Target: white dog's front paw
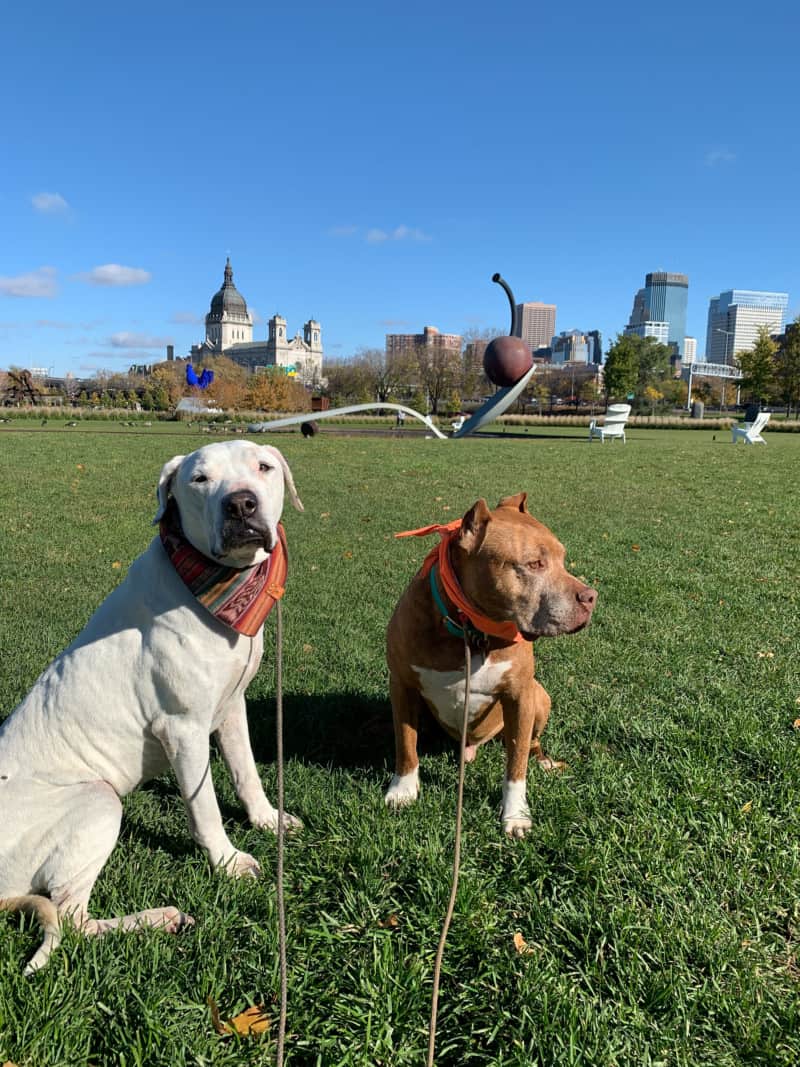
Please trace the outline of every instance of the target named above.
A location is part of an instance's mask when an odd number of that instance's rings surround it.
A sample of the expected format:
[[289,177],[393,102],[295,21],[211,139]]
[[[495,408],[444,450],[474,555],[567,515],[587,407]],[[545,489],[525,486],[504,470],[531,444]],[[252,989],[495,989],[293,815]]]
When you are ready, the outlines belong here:
[[506,780],[503,785],[503,796],[501,810],[501,815],[504,831],[509,837],[522,838],[532,827],[532,820],[526,797],[526,781],[518,782]]
[[217,867],[225,871],[230,877],[239,878],[257,878],[261,876],[261,867],[254,857],[244,852],[238,850],[225,860],[220,861]]
[[[251,819],[252,825],[259,829],[268,829],[277,834],[278,828],[278,810],[270,806],[257,816]],[[300,819],[284,811],[283,818],[283,828],[285,832],[296,832],[303,829],[303,824]]]
[[419,793],[419,780],[418,767],[405,775],[394,775],[384,798],[386,806],[393,808],[397,808],[409,806],[417,800]]

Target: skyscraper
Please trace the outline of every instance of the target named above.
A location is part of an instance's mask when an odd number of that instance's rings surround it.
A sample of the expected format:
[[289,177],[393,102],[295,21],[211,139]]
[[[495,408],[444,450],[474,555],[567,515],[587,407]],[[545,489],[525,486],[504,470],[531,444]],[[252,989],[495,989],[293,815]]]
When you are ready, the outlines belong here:
[[732,363],[737,352],[751,350],[756,342],[759,326],[766,326],[771,333],[779,333],[783,327],[783,321],[788,304],[788,293],[740,290],[729,290],[710,300],[708,317],[705,360],[714,363]]
[[527,302],[516,305],[517,319],[517,325],[516,336],[521,337],[529,346],[533,354],[538,348],[549,346],[555,333],[556,312],[557,308],[555,304],[547,304],[539,302]]
[[645,278],[645,287],[636,293],[632,312],[625,332],[637,334],[644,337],[653,336],[660,342],[670,344],[676,356],[682,357],[686,327],[686,309],[688,293],[688,277],[683,274],[659,271],[648,273]]

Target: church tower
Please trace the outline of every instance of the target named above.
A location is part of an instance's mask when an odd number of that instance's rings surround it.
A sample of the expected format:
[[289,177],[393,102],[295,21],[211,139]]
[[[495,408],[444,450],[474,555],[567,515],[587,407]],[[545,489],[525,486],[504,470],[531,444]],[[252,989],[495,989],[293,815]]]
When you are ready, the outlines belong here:
[[253,342],[253,321],[244,299],[233,284],[233,274],[229,257],[226,262],[223,285],[212,298],[209,312],[205,317],[206,333],[206,344],[219,354],[234,345]]

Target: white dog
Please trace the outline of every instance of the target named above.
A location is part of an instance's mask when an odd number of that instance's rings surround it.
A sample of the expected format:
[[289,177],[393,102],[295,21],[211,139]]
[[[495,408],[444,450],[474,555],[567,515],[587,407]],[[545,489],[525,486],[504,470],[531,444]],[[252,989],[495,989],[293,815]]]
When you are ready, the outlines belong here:
[[[132,565],[126,578],[100,606],[79,636],[44,672],[0,730],[0,908],[36,913],[45,928],[45,939],[27,967],[28,973],[43,965],[59,941],[61,921],[67,918],[88,935],[118,927],[157,926],[173,931],[194,920],[172,907],[157,908],[116,919],[91,920],[87,908],[93,886],[118,837],[122,812],[120,798],[172,765],[186,806],[191,833],[213,864],[236,876],[259,875],[256,859],[236,849],[225,833],[210,774],[209,735],[214,733],[252,825],[277,830],[277,813],[264,793],[250,746],[244,695],[262,657],[264,608],[252,586],[264,587],[268,605],[282,593],[281,575],[270,570],[281,557],[284,485],[296,509],[303,510],[287,462],[275,448],[239,441],[212,444],[165,463],[158,486],[160,535]],[[286,827],[300,827],[299,820],[287,815]]]

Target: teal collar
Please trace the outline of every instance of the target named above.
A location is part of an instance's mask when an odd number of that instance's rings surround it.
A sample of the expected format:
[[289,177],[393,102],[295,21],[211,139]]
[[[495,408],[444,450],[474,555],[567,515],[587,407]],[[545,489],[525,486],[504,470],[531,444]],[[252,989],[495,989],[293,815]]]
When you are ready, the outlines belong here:
[[446,630],[452,635],[462,640],[469,640],[471,644],[478,642],[488,642],[488,635],[469,624],[463,625],[457,624],[451,617],[439,591],[436,577],[439,565],[435,563],[430,569],[430,583],[432,595],[437,608],[442,616]]

